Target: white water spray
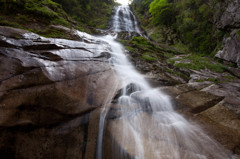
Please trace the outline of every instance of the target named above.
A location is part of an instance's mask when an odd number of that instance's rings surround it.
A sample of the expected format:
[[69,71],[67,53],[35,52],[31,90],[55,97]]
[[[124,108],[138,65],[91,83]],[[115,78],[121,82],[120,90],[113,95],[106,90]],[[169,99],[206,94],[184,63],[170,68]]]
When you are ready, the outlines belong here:
[[[110,61],[113,65],[124,87],[121,92],[122,92],[117,102],[121,109],[121,117],[115,120],[111,121],[110,125],[112,129],[112,137],[117,145],[121,148],[122,156],[127,154],[133,158],[138,159],[230,159],[232,158],[223,147],[209,137],[199,128],[189,122],[179,114],[174,111],[169,97],[158,90],[151,88],[142,75],[137,72],[129,61],[124,53],[124,48],[119,43],[115,41],[115,37],[108,35],[100,38],[111,46],[111,53],[112,57]],[[137,23],[136,18],[130,10],[128,6],[119,6],[116,11],[113,21],[113,31],[118,32],[123,31],[136,32],[140,32]],[[100,133],[98,142],[97,159],[102,159],[102,151],[103,133]],[[101,117],[99,132],[103,132],[105,118],[107,113],[106,109]]]

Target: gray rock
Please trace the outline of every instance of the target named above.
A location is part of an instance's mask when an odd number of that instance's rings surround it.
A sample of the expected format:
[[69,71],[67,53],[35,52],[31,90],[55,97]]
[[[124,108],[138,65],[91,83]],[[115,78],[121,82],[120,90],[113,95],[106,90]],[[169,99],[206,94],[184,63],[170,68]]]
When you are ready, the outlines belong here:
[[240,1],[238,0],[231,0],[233,1],[227,0],[229,1],[225,1],[218,4],[217,9],[223,11],[219,13],[221,14],[216,16],[218,19],[219,17],[217,24],[218,28],[224,28],[228,27],[232,28],[236,27],[240,27],[240,9],[239,11],[240,5]]
[[228,61],[235,63],[237,63],[238,66],[240,66],[240,39],[239,35],[236,34],[237,30],[235,30],[231,32],[230,36],[224,39],[223,42],[223,49],[218,52],[215,56],[217,57],[225,60]]

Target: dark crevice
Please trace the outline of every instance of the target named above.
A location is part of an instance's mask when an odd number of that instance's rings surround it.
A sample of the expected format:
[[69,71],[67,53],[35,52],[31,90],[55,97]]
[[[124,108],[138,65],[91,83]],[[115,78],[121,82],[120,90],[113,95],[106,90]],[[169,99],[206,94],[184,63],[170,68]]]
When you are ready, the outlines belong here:
[[[59,119],[56,123],[48,124],[50,125],[42,124],[37,125],[31,124],[22,125],[10,126],[0,126],[0,131],[7,130],[7,131],[20,132],[27,132],[42,128],[48,129],[52,129],[58,126],[60,126],[64,123],[66,123],[78,117],[84,116],[84,115],[88,114],[97,108],[98,107],[92,107],[86,110],[76,114],[65,114],[55,109],[48,107],[41,107],[41,109],[43,109],[48,112],[54,112],[54,113],[62,116],[62,119]],[[32,107],[30,106],[21,106],[22,108],[20,109],[25,109],[23,110],[28,111],[28,109],[22,107]],[[29,110],[33,109],[35,108],[32,108]],[[31,110],[34,111],[36,110]]]
[[224,97],[220,97],[216,99],[211,101],[206,104],[202,106],[197,107],[191,110],[192,113],[197,114],[202,112],[214,106],[224,99]]
[[[82,159],[86,158],[85,157],[87,146],[88,131],[89,123],[85,125],[84,126],[84,138],[83,142],[82,155]],[[89,113],[87,117],[88,119],[89,122]]]

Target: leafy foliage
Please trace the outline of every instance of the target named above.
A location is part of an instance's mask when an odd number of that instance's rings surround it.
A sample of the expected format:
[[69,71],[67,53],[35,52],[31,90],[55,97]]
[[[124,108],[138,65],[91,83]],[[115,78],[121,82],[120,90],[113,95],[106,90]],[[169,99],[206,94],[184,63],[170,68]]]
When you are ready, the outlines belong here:
[[115,4],[113,0],[97,0],[93,1],[89,0],[52,0],[62,5],[63,9],[77,21],[84,23],[92,27],[105,28],[105,24],[106,24],[112,12],[112,9]]
[[167,0],[155,0],[150,4],[150,8],[149,11],[153,17],[152,22],[157,25],[160,24],[166,25],[169,26],[173,23],[174,23],[176,19],[175,18],[176,12],[173,4],[172,3],[168,3]]
[[[115,5],[114,0],[98,0],[94,1],[88,0],[0,0],[0,17],[0,25],[10,26],[30,30],[37,33],[45,34],[45,36],[58,37],[63,37],[63,38],[67,37],[60,32],[53,29],[51,34],[51,29],[50,25],[62,25],[67,27],[71,27],[87,32],[92,33],[96,33],[96,28],[104,29],[109,18],[111,17],[112,9]],[[43,30],[48,30],[44,32],[40,32]]]
[[[222,40],[224,33],[216,28],[214,24],[212,23],[215,12],[214,5],[208,1],[202,0],[145,0],[133,0],[132,7],[136,11],[139,18],[143,25],[150,30],[153,35],[149,36],[158,41],[170,42],[171,44],[175,44],[178,40],[182,43],[186,45],[190,50],[194,52],[198,52],[206,54],[210,54],[217,46]],[[152,24],[155,25],[155,28],[159,28],[158,30],[154,30]],[[167,31],[171,29],[173,31]]]
[[[61,5],[50,0],[41,0],[43,1],[35,0],[9,0],[7,1],[0,1],[0,8],[3,12],[2,13],[7,16],[14,17],[17,13],[17,18],[20,17],[28,17],[28,20],[32,18],[45,24],[51,24],[52,21],[57,21],[62,25],[68,26],[70,21],[66,13],[62,10]],[[27,18],[23,19],[22,20],[26,20]]]

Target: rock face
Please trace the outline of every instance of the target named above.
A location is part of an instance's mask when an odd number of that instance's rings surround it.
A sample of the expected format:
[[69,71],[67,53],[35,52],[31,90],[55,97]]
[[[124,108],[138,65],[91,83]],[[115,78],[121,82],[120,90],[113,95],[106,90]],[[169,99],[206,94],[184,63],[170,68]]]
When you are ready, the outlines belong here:
[[235,0],[231,1],[225,1],[219,2],[213,6],[216,8],[216,11],[214,19],[216,26],[220,29],[230,30],[230,36],[224,38],[223,41],[223,49],[218,52],[216,56],[216,57],[235,63],[239,66],[240,64],[240,35],[236,32],[239,32],[239,28],[238,30],[236,29],[240,27],[240,9],[239,11],[240,5],[240,1],[239,0]]
[[217,85],[210,82],[196,82],[174,86],[170,86],[162,87],[159,89],[172,96],[172,101],[175,101],[175,107],[177,111],[185,115],[189,119],[201,125],[208,134],[214,138],[223,145],[234,153],[239,154],[240,135],[240,131],[239,122],[240,124],[239,115],[239,101],[240,101],[239,97],[240,80],[236,80],[236,81],[228,83],[224,83]]
[[223,43],[223,50],[220,50],[216,55],[216,57],[235,63],[239,66],[240,66],[240,35],[237,34],[237,30],[233,30],[228,38],[224,38]]
[[[116,77],[108,62],[110,48],[108,44],[93,37],[87,34],[76,31],[76,36],[79,36],[80,41],[75,41],[59,39],[44,38],[32,33],[18,29],[4,27],[0,27],[0,128],[0,158],[84,158],[90,153],[94,154],[94,152],[86,152],[86,148],[95,150],[96,143],[88,140],[96,141],[98,129],[92,129],[98,127],[98,119],[100,112],[100,107],[109,102],[106,97],[111,94],[115,94],[112,89],[115,84]],[[91,139],[88,138],[88,131],[92,132]],[[92,117],[91,113],[98,114]]]
[[219,12],[219,14],[216,18],[215,20],[217,20],[217,25],[219,28],[234,27],[232,26],[239,27],[240,27],[240,9],[239,11],[240,5],[240,1],[238,0],[226,0],[228,1],[223,1],[217,4],[216,3],[216,8],[219,8],[217,9],[223,12]]

